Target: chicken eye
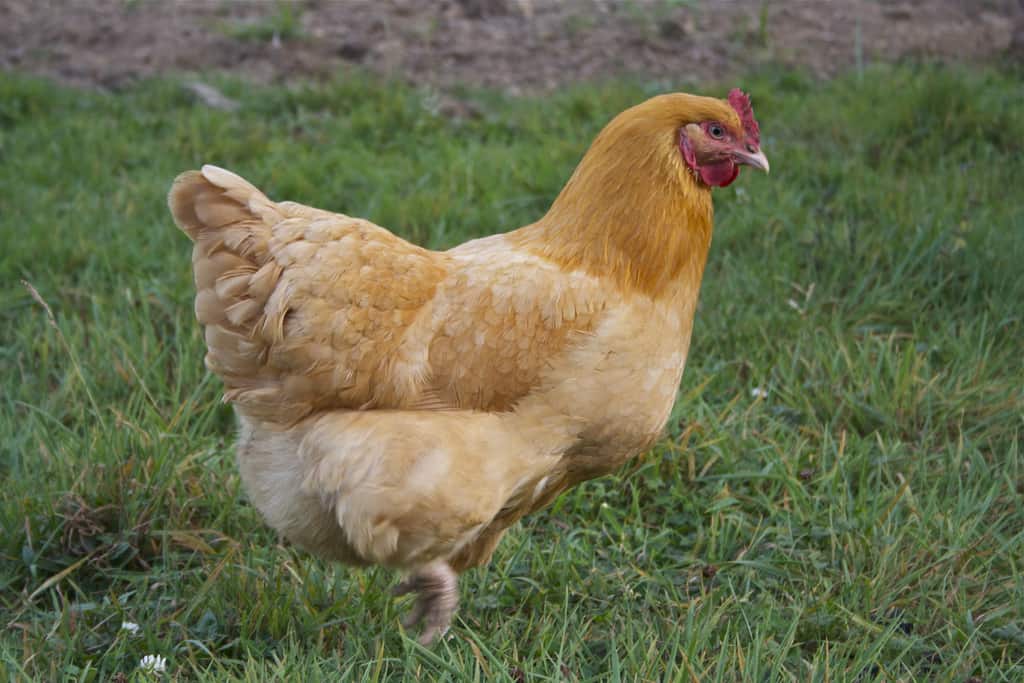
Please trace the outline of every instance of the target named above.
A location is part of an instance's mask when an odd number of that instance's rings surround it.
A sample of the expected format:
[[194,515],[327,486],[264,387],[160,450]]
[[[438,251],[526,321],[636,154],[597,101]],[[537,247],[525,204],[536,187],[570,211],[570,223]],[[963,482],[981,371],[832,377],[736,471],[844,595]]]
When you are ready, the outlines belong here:
[[725,132],[722,126],[718,124],[712,124],[708,127],[708,131],[711,137],[715,139],[721,139],[725,136]]

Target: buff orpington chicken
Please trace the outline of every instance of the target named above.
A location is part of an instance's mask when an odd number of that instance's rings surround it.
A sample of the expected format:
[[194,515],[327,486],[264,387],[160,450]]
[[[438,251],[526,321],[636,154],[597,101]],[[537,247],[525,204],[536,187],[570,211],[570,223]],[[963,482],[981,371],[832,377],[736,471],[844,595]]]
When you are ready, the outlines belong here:
[[421,625],[420,642],[429,643],[448,629],[458,602],[457,576],[488,561],[507,528],[577,483],[609,473],[655,442],[669,417],[686,359],[702,275],[712,236],[712,189],[733,183],[742,164],[768,171],[749,97],[736,88],[725,100],[679,93],[657,96],[618,115],[602,130],[545,216],[530,225],[437,252],[415,246],[371,222],[294,203],[272,201],[240,176],[212,165],[177,177],[168,203],[176,223],[194,243],[195,313],[205,332],[207,368],[222,379],[240,425],[236,457],[248,496],[272,527],[310,553],[351,565],[382,565],[406,573],[394,593],[418,595],[406,626]]

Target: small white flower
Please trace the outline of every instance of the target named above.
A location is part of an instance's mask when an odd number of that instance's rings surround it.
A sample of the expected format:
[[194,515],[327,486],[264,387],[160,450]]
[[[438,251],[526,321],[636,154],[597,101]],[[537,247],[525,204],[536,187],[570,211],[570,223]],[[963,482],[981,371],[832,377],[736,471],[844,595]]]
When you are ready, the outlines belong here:
[[756,387],[751,390],[751,397],[756,399],[759,398],[766,398],[768,395],[768,390],[762,387]]
[[121,630],[128,631],[130,635],[136,635],[140,632],[140,627],[137,623],[125,621],[121,625]]
[[148,673],[163,673],[166,668],[166,658],[160,655],[146,655],[139,661],[139,668]]

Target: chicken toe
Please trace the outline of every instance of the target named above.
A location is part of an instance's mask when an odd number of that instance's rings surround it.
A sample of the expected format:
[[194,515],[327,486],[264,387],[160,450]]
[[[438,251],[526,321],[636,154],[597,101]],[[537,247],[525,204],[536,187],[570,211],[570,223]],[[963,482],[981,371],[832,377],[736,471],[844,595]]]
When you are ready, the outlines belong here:
[[447,631],[458,604],[457,576],[447,563],[439,561],[425,566],[415,571],[393,589],[393,594],[399,596],[413,593],[417,594],[417,599],[411,611],[403,621],[403,626],[409,628],[422,624],[422,630],[418,640],[423,645],[428,645]]

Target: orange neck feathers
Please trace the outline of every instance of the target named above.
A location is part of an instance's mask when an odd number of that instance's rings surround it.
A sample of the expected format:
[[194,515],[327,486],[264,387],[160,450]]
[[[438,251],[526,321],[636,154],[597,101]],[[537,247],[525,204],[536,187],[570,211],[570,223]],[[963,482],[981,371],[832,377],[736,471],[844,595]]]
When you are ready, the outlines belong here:
[[677,146],[679,113],[654,110],[647,103],[621,114],[601,132],[546,215],[536,223],[509,234],[510,239],[569,270],[580,269],[596,276],[610,278],[624,291],[639,292],[656,299],[669,294],[683,284],[686,291],[695,291],[699,286],[712,234],[713,212],[710,188],[697,180],[683,162]]

